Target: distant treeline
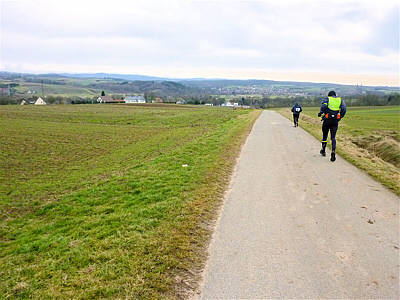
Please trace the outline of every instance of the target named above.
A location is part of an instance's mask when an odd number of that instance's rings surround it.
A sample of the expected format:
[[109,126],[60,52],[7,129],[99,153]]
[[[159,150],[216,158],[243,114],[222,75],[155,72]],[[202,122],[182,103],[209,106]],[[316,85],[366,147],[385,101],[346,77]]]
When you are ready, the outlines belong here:
[[[70,97],[56,96],[48,96],[42,99],[48,104],[95,104],[97,103],[96,98],[97,100],[97,96],[95,97],[80,97],[74,96]],[[24,100],[29,103],[35,102],[38,97],[24,98],[14,96],[8,97],[10,96],[0,96],[0,105],[4,105],[11,104],[17,105],[21,103],[23,99]]]
[[133,93],[150,93],[160,97],[173,96],[177,97],[184,94],[194,94],[199,93],[199,89],[188,87],[182,84],[172,81],[130,81],[115,79],[106,82],[96,83],[92,83],[85,86],[86,87],[99,90],[106,90],[111,91],[114,93],[122,93],[126,94]]
[[[190,95],[192,96],[178,96],[180,97],[166,96],[163,97],[164,102],[176,103],[178,100],[188,104],[200,105],[204,104],[211,103],[216,107],[229,101],[237,103],[240,105],[245,105],[257,108],[263,108],[284,107],[293,106],[296,102],[303,106],[319,106],[322,99],[321,97],[273,97],[247,96],[225,98],[225,97],[210,95],[200,95],[196,96]],[[396,105],[400,105],[400,93],[395,93],[388,95],[376,95],[372,94],[366,95],[361,95],[342,97],[348,106],[373,106]],[[48,96],[44,98],[47,104],[97,104],[96,100],[98,96],[90,97],[80,97]],[[38,97],[24,98],[13,96],[0,96],[0,105],[11,104],[20,104],[22,100],[29,102],[35,101]],[[149,93],[145,93],[145,98],[147,102],[150,102],[156,98],[155,94]],[[121,99],[123,95],[118,95],[117,98]]]
[[[237,97],[229,98],[230,102],[235,102],[241,105],[246,105],[258,108],[265,108],[284,107],[293,106],[296,102],[303,106],[319,106],[322,99],[321,97],[273,97],[263,96],[265,97],[249,96],[247,97]],[[359,95],[343,97],[344,100],[348,106],[373,106],[396,105],[400,105],[400,94],[398,93],[387,95],[376,95],[372,94],[364,95]],[[192,96],[187,98],[186,103],[191,104],[202,104],[211,103],[215,105],[220,105],[228,101],[227,98],[215,96]]]
[[19,86],[19,84],[17,83],[0,83],[0,88],[6,88],[10,87],[8,88],[13,88]]
[[66,85],[66,82],[63,80],[58,80],[44,79],[36,78],[24,77],[25,82],[36,83],[50,84],[59,85]]
[[[343,97],[342,98],[345,102],[347,106],[373,106],[396,105],[400,105],[400,94],[398,93],[388,95],[376,95],[372,94],[366,95],[359,95]],[[294,98],[274,97],[263,97],[260,101],[260,106],[265,108],[274,107],[279,107],[292,106],[296,102],[303,106],[320,106],[322,98],[320,97],[298,97]]]
[[[347,106],[375,106],[396,105],[400,105],[400,94],[398,93],[387,95],[376,95],[372,94],[366,95],[359,95],[343,97],[342,98],[345,102]],[[286,106],[290,106],[297,102],[301,105],[306,106],[320,106],[322,98],[320,97],[316,97],[312,98],[296,98],[291,101],[286,101]],[[278,99],[270,99],[266,103],[266,107],[278,107],[283,105],[276,101]]]

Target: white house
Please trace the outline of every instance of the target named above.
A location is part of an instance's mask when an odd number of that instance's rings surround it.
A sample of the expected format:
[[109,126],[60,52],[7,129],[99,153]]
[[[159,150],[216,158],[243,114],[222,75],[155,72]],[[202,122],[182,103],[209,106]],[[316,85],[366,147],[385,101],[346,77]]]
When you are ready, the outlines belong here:
[[35,102],[34,104],[37,105],[46,105],[47,104],[40,96]]
[[97,98],[97,102],[100,103],[109,103],[113,102],[113,100],[111,96],[100,96]]
[[128,96],[126,97],[125,98],[125,103],[146,103],[146,101],[144,97],[142,96]]
[[20,104],[21,105],[26,105],[28,103],[24,100],[22,100]]

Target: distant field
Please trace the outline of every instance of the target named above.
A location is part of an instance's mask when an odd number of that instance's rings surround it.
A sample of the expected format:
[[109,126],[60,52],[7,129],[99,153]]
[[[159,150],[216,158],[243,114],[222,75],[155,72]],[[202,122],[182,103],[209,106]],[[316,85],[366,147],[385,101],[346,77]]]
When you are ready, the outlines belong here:
[[184,106],[70,105],[42,106],[0,106],[0,212],[1,216],[0,239],[0,298],[37,298],[139,298],[184,297],[194,278],[193,269],[199,267],[204,258],[204,245],[209,233],[207,223],[212,218],[225,189],[235,158],[259,111]]
[[[338,153],[354,164],[374,177],[399,195],[400,195],[400,106],[392,106],[390,107],[349,107],[346,116],[341,120],[337,136],[338,143],[337,148]],[[321,140],[321,122],[317,115],[319,108],[311,108],[305,107],[299,125],[314,135],[317,139]],[[289,109],[278,109],[280,113],[292,120],[292,115]],[[328,146],[330,141],[328,136]]]
[[[79,87],[68,85],[64,85],[44,84],[43,86],[45,95],[71,96],[89,97],[91,96],[100,95],[101,91],[99,90],[91,89],[83,87]],[[22,83],[22,85],[16,88],[17,92],[25,94],[29,91],[35,91],[36,93],[30,95],[35,96],[42,96],[41,83]]]

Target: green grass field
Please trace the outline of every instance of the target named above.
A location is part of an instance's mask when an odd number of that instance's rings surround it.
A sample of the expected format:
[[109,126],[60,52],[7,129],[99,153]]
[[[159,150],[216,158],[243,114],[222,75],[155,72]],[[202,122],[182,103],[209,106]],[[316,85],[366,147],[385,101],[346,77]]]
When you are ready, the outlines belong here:
[[[389,107],[348,107],[346,116],[340,122],[339,129],[337,135],[337,152],[349,161],[365,171],[399,195],[400,195],[400,106],[391,106]],[[322,124],[317,116],[320,108],[314,108],[304,107],[299,125],[308,131],[320,141],[322,137],[321,126]],[[292,121],[292,115],[289,109],[279,109],[277,110]],[[330,141],[328,136],[328,146]]]
[[[92,97],[98,95],[102,92],[99,90],[78,86],[65,85],[43,84],[43,90],[45,95],[60,96],[65,96],[65,97],[69,96]],[[21,85],[16,88],[17,93],[28,95],[27,93],[30,89],[30,91],[35,91],[35,94],[29,94],[32,96],[42,96],[42,87],[40,83],[21,83]]]
[[0,298],[139,298],[169,298],[184,297],[195,280],[196,272],[204,261],[204,248],[209,237],[209,225],[220,202],[241,145],[258,115],[259,111],[185,106],[69,105],[33,106],[0,106],[0,212],[1,216],[0,239]]

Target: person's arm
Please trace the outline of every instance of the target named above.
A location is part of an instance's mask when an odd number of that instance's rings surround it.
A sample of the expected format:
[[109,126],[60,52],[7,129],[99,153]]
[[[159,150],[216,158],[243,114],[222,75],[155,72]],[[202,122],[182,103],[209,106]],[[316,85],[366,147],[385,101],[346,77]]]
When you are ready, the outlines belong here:
[[347,110],[346,105],[344,100],[342,99],[340,107],[340,115],[342,119],[345,115]]
[[328,98],[323,98],[325,99],[322,99],[320,108],[320,112],[318,114],[319,117],[326,113],[328,108]]

